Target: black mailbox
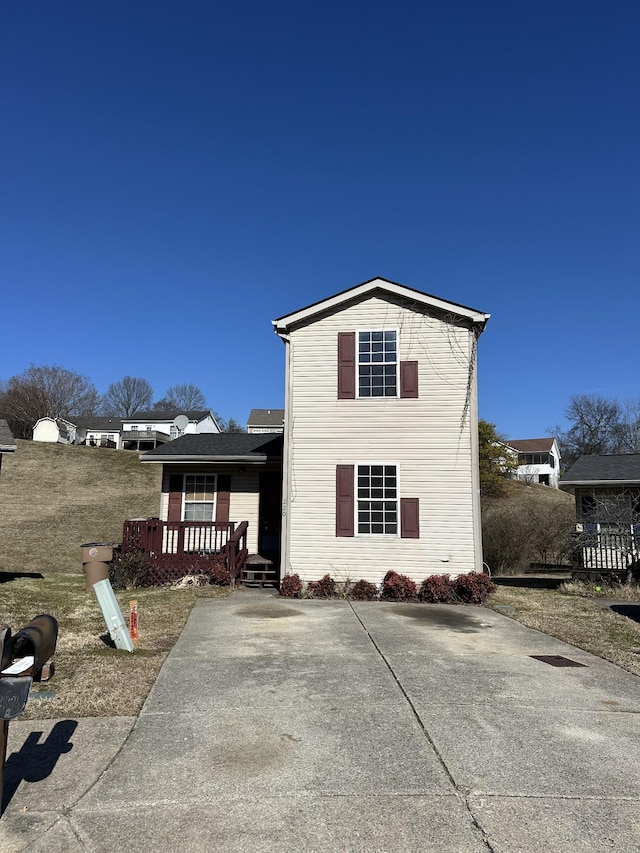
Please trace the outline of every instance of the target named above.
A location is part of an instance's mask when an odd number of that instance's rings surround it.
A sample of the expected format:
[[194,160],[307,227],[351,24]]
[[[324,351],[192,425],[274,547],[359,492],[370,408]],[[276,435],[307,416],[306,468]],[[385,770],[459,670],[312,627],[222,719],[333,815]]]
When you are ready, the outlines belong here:
[[20,714],[26,705],[33,680],[41,675],[43,668],[55,652],[58,633],[58,622],[51,616],[44,613],[35,617],[12,637],[11,630],[8,625],[0,625],[0,815],[2,810],[4,779],[4,770],[9,721]]
[[4,650],[8,651],[12,662],[33,657],[33,663],[22,671],[11,674],[36,676],[40,673],[45,663],[51,658],[55,651],[58,633],[58,622],[51,616],[44,613],[35,617],[9,640],[5,640],[3,654],[3,671],[6,667],[4,663],[6,656]]

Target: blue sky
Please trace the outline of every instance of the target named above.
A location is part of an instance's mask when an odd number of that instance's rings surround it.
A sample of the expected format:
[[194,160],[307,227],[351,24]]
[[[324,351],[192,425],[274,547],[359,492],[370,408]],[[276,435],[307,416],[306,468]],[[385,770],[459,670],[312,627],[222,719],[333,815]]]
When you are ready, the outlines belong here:
[[0,9],[0,79],[2,102],[0,225],[0,380],[35,364],[57,364],[89,376],[101,392],[126,374],[148,378],[159,399],[173,383],[199,384],[213,410],[244,423],[250,408],[283,406],[283,347],[272,331],[271,319],[378,275],[493,314],[479,345],[480,413],[509,438],[537,437],[559,422],[571,394],[592,393],[620,399],[638,399],[640,72],[640,3],[634,2],[351,2],[312,4],[280,2],[43,2],[5,2]]

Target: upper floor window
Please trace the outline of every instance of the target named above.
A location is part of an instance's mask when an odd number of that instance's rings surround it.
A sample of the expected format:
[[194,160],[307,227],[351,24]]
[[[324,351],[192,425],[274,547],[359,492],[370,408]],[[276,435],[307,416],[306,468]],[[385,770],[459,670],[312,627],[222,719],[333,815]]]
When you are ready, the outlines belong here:
[[395,330],[388,331],[364,331],[358,332],[358,397],[397,397],[397,377],[398,367],[397,344],[397,334]]

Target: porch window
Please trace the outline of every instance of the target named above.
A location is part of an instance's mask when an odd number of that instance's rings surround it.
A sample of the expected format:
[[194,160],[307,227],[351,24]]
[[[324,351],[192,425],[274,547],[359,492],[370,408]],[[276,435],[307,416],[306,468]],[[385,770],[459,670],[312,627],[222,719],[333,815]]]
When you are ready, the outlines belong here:
[[397,470],[395,465],[357,465],[357,534],[382,535],[398,535],[398,505]]
[[214,513],[215,503],[216,479],[215,475],[201,474],[203,475],[185,475],[184,504],[184,521],[213,521],[215,517]]
[[395,330],[358,332],[358,397],[397,397],[397,377],[398,367],[397,344],[397,333]]

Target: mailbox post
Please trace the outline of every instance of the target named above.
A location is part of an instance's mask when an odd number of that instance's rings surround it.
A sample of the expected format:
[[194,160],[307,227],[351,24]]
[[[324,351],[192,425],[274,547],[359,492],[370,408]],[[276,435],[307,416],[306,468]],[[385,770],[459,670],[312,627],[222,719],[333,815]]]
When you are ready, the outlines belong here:
[[23,711],[34,679],[39,680],[44,666],[54,654],[58,635],[58,623],[51,615],[41,614],[33,619],[12,637],[10,626],[0,625],[0,814],[2,806],[2,796],[4,788],[4,769],[5,765],[9,722]]

